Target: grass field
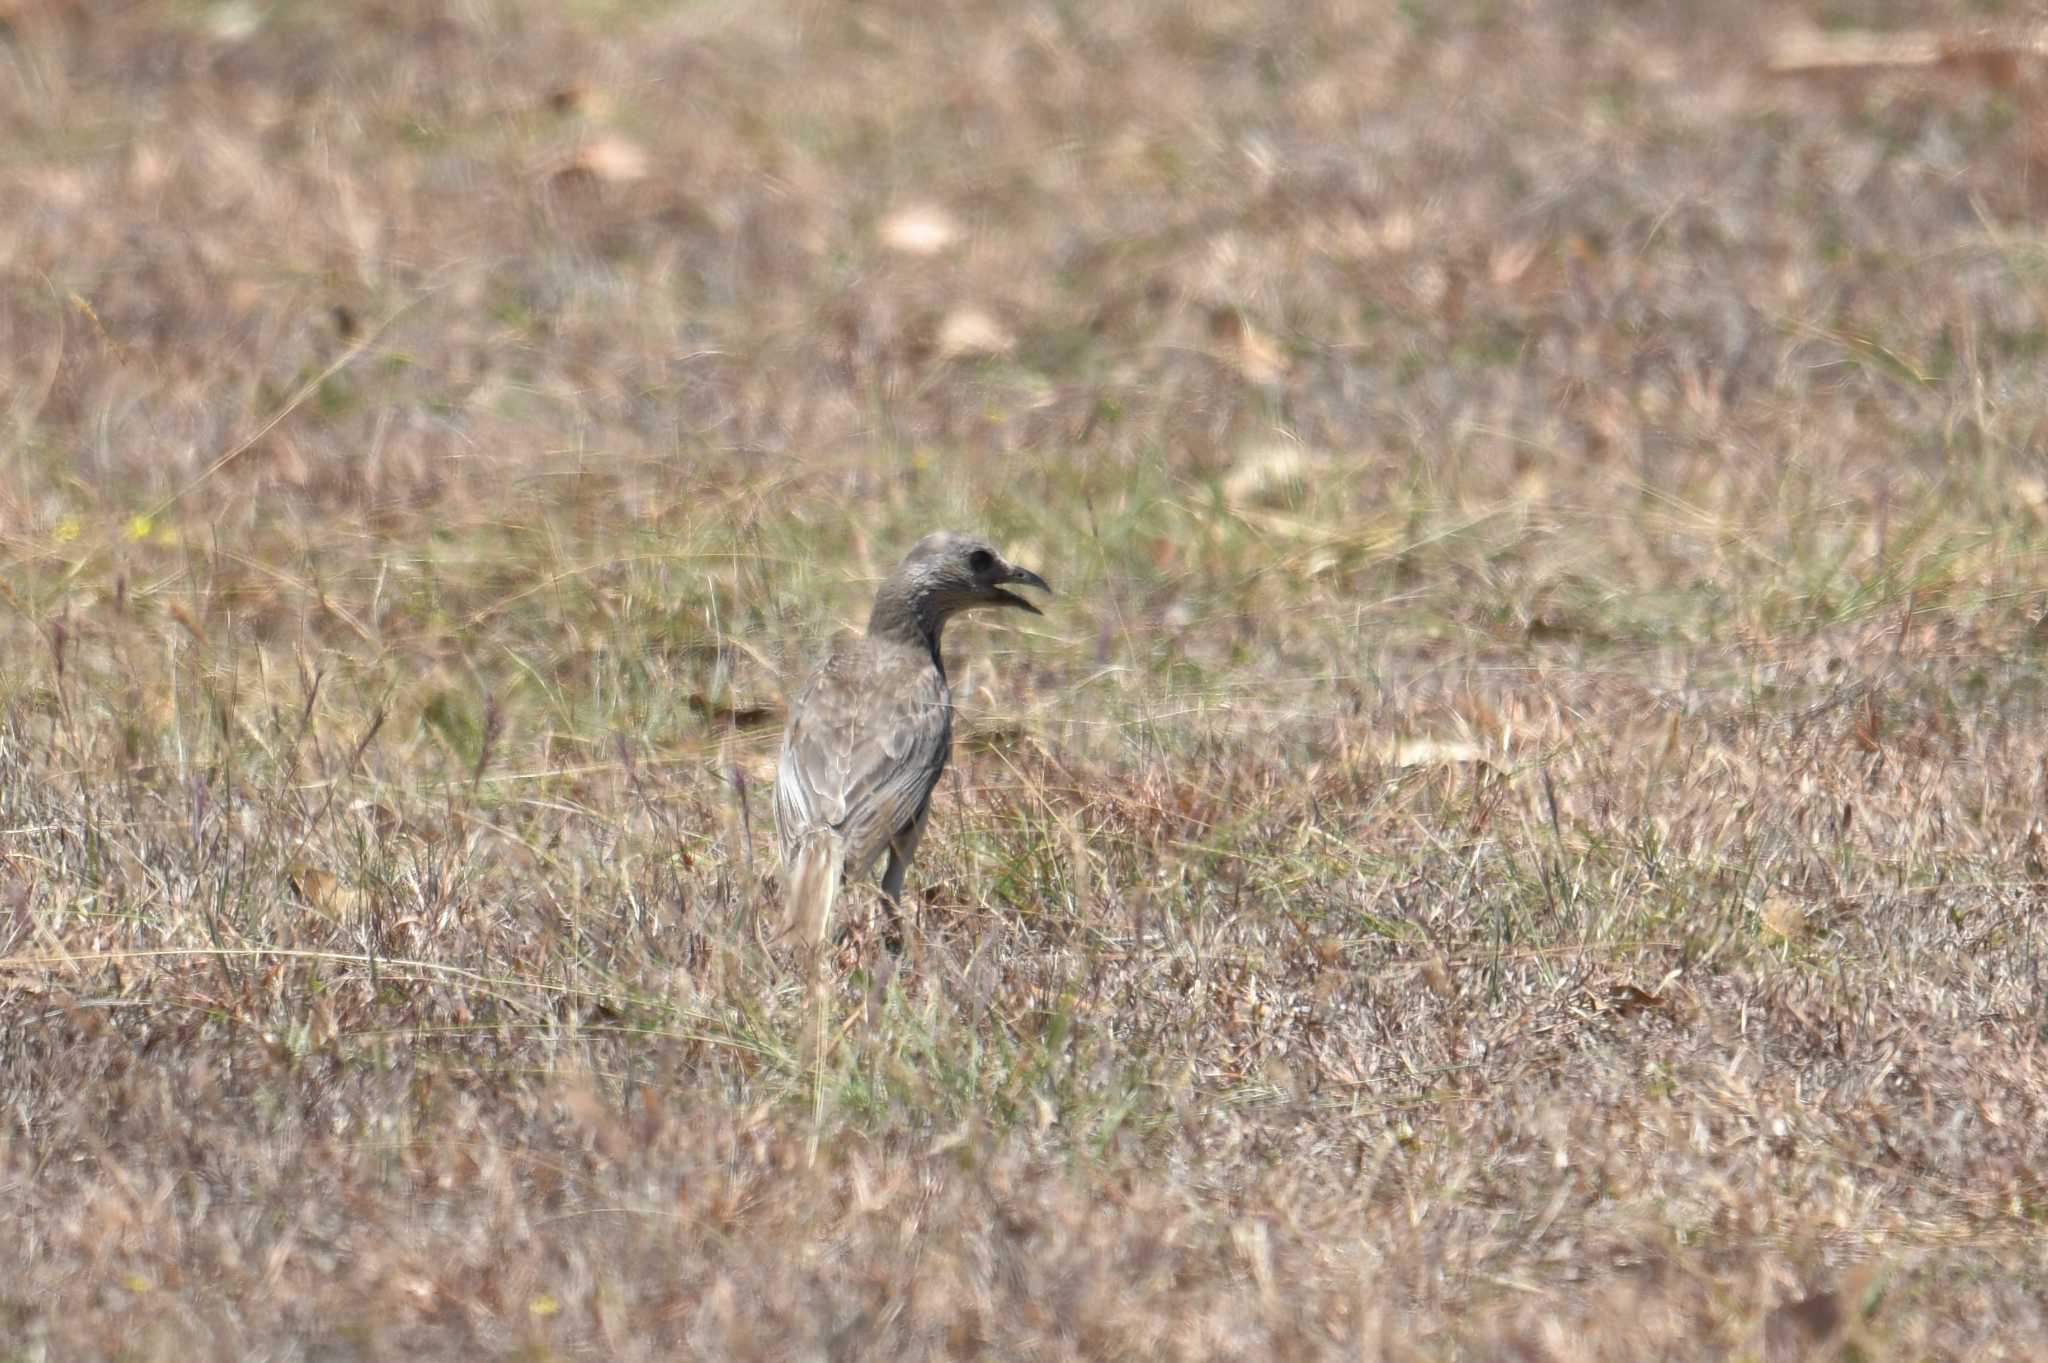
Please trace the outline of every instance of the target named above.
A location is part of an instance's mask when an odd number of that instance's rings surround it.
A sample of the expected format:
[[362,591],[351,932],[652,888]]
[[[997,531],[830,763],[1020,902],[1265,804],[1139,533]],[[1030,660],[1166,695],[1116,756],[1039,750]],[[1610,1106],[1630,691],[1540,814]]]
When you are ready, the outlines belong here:
[[[410,2],[13,0],[0,19],[0,1360],[757,1359],[2004,1359],[2048,1349],[2048,923],[2048,71],[2001,41],[1919,66],[1774,72],[1781,39],[2009,23],[2000,5],[1579,3]],[[786,689],[914,537],[939,525],[981,530],[1059,589],[1044,619],[970,620],[949,641],[962,738],[912,880],[906,953],[849,940],[814,998],[789,952],[761,942],[776,896],[769,793]]]

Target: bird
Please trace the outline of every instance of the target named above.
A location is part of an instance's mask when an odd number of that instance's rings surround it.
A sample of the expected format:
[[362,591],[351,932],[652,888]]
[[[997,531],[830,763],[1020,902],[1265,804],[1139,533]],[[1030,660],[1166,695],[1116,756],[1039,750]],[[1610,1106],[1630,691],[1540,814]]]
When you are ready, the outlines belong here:
[[786,889],[785,933],[812,946],[822,945],[840,888],[865,876],[886,852],[880,887],[893,946],[900,945],[900,899],[904,878],[926,827],[932,794],[951,754],[952,702],[939,641],[946,622],[960,612],[983,607],[1019,609],[1041,616],[1040,608],[1005,587],[1019,584],[1051,592],[1039,573],[1010,563],[979,536],[939,530],[919,539],[876,592],[864,635],[839,631],[790,709],[778,762],[774,808]]

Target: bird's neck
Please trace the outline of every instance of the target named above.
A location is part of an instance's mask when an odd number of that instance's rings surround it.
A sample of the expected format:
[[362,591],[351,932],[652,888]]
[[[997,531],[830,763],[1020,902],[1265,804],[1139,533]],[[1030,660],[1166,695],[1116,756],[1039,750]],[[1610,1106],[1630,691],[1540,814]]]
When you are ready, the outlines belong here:
[[940,647],[940,640],[945,618],[930,601],[919,598],[905,599],[887,596],[876,599],[867,627],[867,637],[913,647],[927,654],[943,680],[945,674]]

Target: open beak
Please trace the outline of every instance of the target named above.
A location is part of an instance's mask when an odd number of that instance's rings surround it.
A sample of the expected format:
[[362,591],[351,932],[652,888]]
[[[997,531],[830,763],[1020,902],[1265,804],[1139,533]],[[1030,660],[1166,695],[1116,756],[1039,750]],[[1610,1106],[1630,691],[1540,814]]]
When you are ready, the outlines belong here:
[[[1009,565],[1003,581],[1022,584],[1050,593],[1052,589],[1039,574],[1027,569]],[[1025,598],[998,587],[990,588],[990,596],[996,604],[1017,607],[1035,615],[1043,615],[1038,607]]]

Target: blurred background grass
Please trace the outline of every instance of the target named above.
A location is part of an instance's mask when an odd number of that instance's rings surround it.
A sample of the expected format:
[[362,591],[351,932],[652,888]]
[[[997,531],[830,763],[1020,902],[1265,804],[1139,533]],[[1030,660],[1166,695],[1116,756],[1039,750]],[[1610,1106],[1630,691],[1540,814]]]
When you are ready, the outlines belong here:
[[[2044,1170],[2039,1063],[2048,360],[2038,33],[1996,6],[1184,4],[225,4],[0,4],[0,466],[3,1191],[21,1231],[0,1356],[1131,1356],[1998,1356],[2039,1338]],[[750,928],[774,881],[765,799],[785,689],[908,542],[938,524],[984,529],[1061,590],[1048,617],[955,631],[963,745],[912,888],[921,926],[903,963],[849,951],[821,1014]]]

